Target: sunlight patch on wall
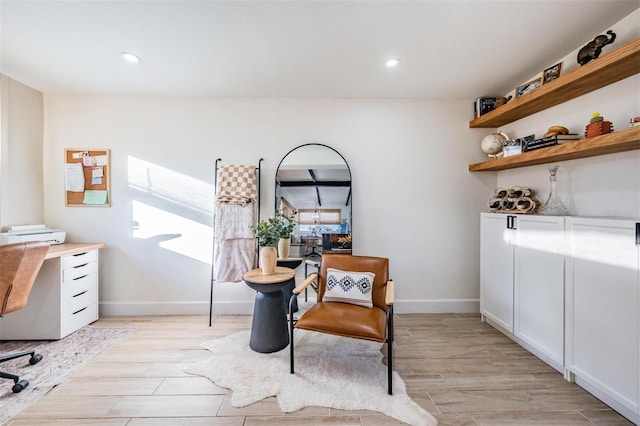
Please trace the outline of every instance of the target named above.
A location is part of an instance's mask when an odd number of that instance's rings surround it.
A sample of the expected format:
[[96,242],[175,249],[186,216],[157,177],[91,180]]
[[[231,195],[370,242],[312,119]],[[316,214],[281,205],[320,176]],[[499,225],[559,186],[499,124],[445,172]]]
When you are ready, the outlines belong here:
[[133,201],[132,208],[133,221],[137,224],[133,231],[133,237],[145,240],[160,247],[211,265],[212,253],[212,243],[213,239],[212,228],[167,211],[153,207],[138,201]]
[[159,197],[207,214],[212,215],[214,190],[213,185],[183,174],[132,156],[128,156],[128,181],[130,186],[154,196]]

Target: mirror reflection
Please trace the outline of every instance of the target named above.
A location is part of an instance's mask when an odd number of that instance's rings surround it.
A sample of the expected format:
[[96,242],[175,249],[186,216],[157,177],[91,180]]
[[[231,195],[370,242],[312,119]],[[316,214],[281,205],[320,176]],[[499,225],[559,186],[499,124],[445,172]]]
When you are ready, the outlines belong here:
[[295,209],[298,213],[296,220],[298,224],[292,235],[290,257],[318,258],[322,252],[328,250],[351,254],[352,205],[351,176],[349,167],[344,158],[334,149],[325,145],[313,143],[300,146],[290,151],[281,161],[276,172],[276,209],[281,210],[287,215]]

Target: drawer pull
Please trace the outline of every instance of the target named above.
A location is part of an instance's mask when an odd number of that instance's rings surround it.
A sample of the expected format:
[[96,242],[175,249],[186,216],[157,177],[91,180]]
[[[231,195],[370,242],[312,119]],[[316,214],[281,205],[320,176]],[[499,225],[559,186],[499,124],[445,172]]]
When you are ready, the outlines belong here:
[[84,278],[88,276],[88,274],[86,274],[81,276],[80,276],[76,278],[73,278],[73,280],[79,280]]
[[89,252],[85,252],[81,253],[73,254],[72,256],[76,257],[85,255]]
[[72,268],[80,268],[84,267],[88,265],[88,263],[86,263],[84,264],[75,266]]
[[78,314],[79,313],[87,309],[87,307],[85,307],[77,311],[72,313],[72,315]]
[[75,298],[76,297],[83,295],[83,294],[87,293],[88,290],[86,290],[82,292],[72,296],[73,297]]

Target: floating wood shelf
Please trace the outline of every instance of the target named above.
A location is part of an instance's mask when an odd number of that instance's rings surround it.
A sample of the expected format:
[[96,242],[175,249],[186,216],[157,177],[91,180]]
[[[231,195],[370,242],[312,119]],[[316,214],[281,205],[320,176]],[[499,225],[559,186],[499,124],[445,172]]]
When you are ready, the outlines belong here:
[[495,128],[512,122],[586,94],[636,74],[640,72],[640,37],[609,53],[557,78],[534,91],[510,102],[469,122],[469,128]]
[[496,171],[548,163],[596,156],[640,149],[640,126],[604,135],[567,143],[552,146],[511,156],[469,165],[469,171]]

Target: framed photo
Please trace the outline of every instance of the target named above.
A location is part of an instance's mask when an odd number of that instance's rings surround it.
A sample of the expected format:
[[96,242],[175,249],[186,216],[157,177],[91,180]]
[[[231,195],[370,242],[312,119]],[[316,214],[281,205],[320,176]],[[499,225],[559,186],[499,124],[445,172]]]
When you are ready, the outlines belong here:
[[516,93],[516,98],[519,98],[541,87],[542,83],[542,77],[538,77],[537,79],[533,80],[522,85],[516,88],[515,95]]
[[543,71],[543,80],[542,84],[545,84],[550,82],[556,79],[560,76],[562,68],[562,62],[559,63],[554,65],[548,68]]

